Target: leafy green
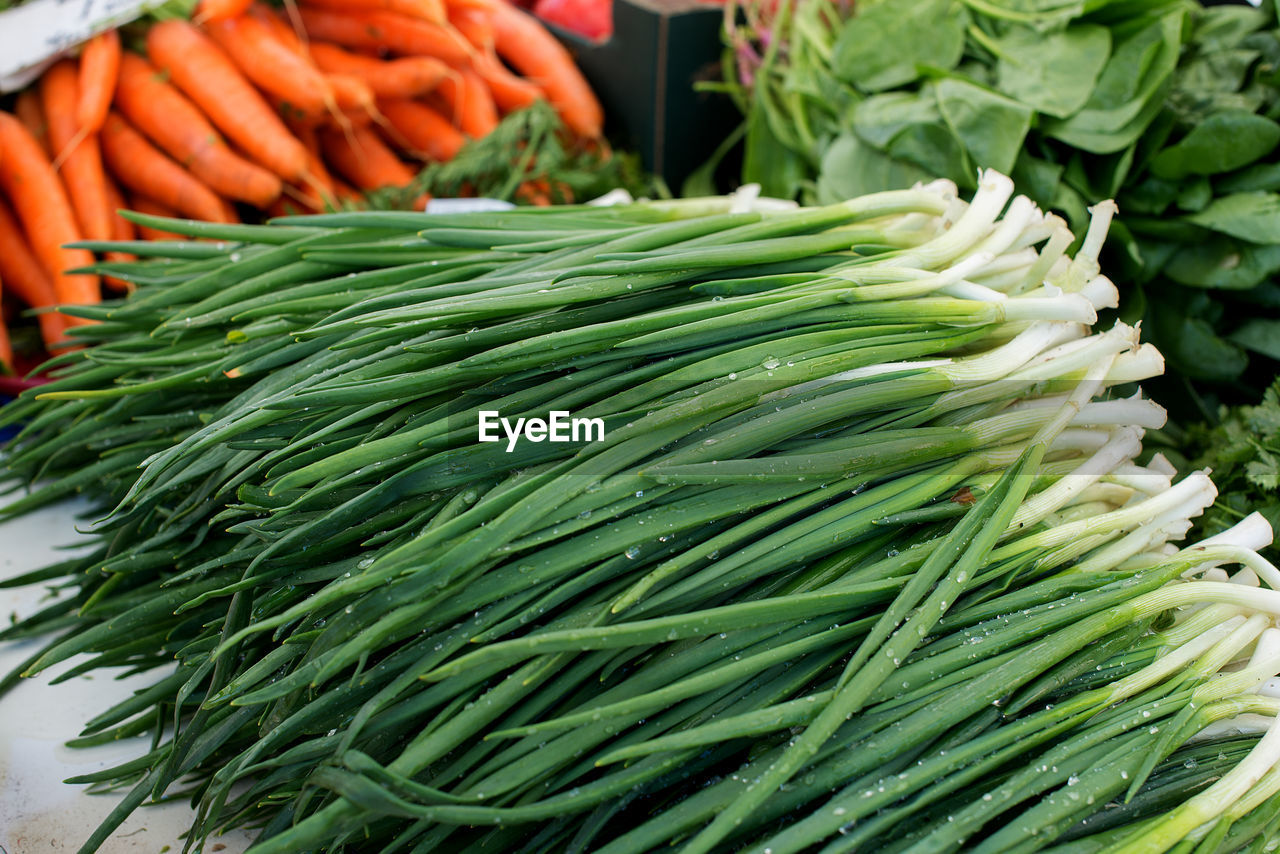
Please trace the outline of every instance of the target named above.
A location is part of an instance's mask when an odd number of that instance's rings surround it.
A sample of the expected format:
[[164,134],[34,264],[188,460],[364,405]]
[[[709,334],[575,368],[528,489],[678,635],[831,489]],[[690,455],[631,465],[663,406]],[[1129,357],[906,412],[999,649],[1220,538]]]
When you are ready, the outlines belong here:
[[1203,123],[1197,125],[1179,142],[1161,151],[1150,163],[1151,171],[1160,178],[1178,179],[1191,175],[1209,175],[1232,171],[1252,163],[1272,151],[1280,140],[1280,125],[1265,117],[1241,110],[1230,110],[1207,117]]
[[866,10],[847,25],[835,45],[833,68],[840,78],[869,92],[880,91],[909,83],[919,78],[921,66],[929,65],[947,69],[954,68],[963,55],[967,17],[963,6],[956,0],[914,0],[910,3],[881,1],[867,4]]
[[1219,491],[1217,501],[1196,524],[1202,535],[1212,535],[1232,526],[1251,511],[1261,512],[1275,528],[1280,528],[1280,378],[1276,378],[1258,404],[1219,409],[1215,424],[1197,424],[1185,431],[1165,438],[1179,441],[1180,449],[1167,450],[1174,463],[1183,468],[1210,468]]
[[991,47],[999,59],[997,67],[998,88],[1006,95],[1045,115],[1067,119],[1086,104],[1110,55],[1111,35],[1108,29],[1098,25],[1083,23],[1071,26],[1059,32],[1043,34],[1026,27],[1017,27]]
[[1120,210],[1106,251],[1122,292],[1121,310],[1194,381],[1192,395],[1176,383],[1166,403],[1183,415],[1214,411],[1219,401],[1256,399],[1277,368],[1276,347],[1264,345],[1257,322],[1280,318],[1280,67],[1280,28],[1275,1],[1204,8],[1195,0],[933,0],[925,2],[794,0],[774,8],[768,0],[746,0],[749,28],[735,30],[736,67],[752,66],[755,52],[769,57],[742,85],[750,163],[742,178],[759,181],[768,173],[787,179],[765,186],[824,202],[940,177],[970,190],[980,167],[1011,173],[1021,193],[1064,216],[1078,234],[1087,224],[1089,206],[1114,198]]
[[372,191],[360,207],[381,210],[409,210],[424,193],[440,197],[476,196],[528,203],[529,199],[520,189],[528,182],[545,182],[549,200],[556,203],[591,199],[620,186],[639,196],[654,193],[653,180],[645,175],[636,157],[606,149],[577,147],[564,132],[562,122],[552,108],[541,102],[510,114],[486,137],[468,141],[451,161],[428,164],[408,187]]
[[945,79],[935,87],[939,110],[954,136],[976,161],[1006,173],[1012,170],[1030,126],[1033,113],[1031,109],[1015,100],[989,91],[959,79]]
[[1187,221],[1215,231],[1255,243],[1272,244],[1280,243],[1280,194],[1272,192],[1254,191],[1237,193],[1221,197],[1215,200],[1203,210],[1192,216],[1187,217]]

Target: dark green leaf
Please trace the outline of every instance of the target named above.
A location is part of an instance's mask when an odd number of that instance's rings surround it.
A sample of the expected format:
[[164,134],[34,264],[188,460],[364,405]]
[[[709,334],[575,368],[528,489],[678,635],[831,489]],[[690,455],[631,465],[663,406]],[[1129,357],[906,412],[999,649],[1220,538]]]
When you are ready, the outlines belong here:
[[1190,175],[1209,175],[1232,171],[1250,164],[1272,151],[1280,141],[1280,125],[1264,117],[1241,111],[1233,110],[1211,116],[1195,126],[1177,143],[1163,150],[1152,159],[1150,166],[1152,172],[1162,178],[1177,179]]
[[817,189],[817,201],[821,204],[830,204],[870,192],[908,187],[918,181],[929,180],[933,177],[917,167],[894,159],[864,143],[851,133],[837,139],[827,150],[823,158]]
[[1264,355],[1272,359],[1280,360],[1280,320],[1270,319],[1255,319],[1247,322],[1229,337],[1232,342],[1251,351]]
[[1063,120],[1045,120],[1043,127],[1047,134],[1077,148],[1096,153],[1114,153],[1136,141],[1161,108],[1160,100],[1175,67],[1180,50],[1183,13],[1173,11],[1116,44],[1087,104],[1070,118]]
[[1170,364],[1170,368],[1192,379],[1210,381],[1229,381],[1239,376],[1247,367],[1248,357],[1240,347],[1222,338],[1215,332],[1210,320],[1198,315],[1191,305],[1183,305],[1177,300],[1151,289],[1148,294],[1153,323],[1153,333],[1155,342]]
[[1254,164],[1238,172],[1223,177],[1216,182],[1216,189],[1222,193],[1232,193],[1244,191],[1275,191],[1280,190],[1280,162]]
[[1166,273],[1174,280],[1182,284],[1199,287],[1230,289],[1247,289],[1256,287],[1262,281],[1280,271],[1280,246],[1272,245],[1261,246],[1244,243],[1219,235],[1181,246],[1166,268]]
[[1038,205],[1046,208],[1051,205],[1063,172],[1062,166],[1033,156],[1024,148],[1018,155],[1011,176],[1019,190],[1033,200]]
[[946,123],[972,157],[975,165],[993,168],[1007,174],[1012,170],[1030,126],[1033,111],[1021,103],[961,80],[952,78],[941,81],[936,88],[939,108]]
[[1241,5],[1225,5],[1206,8],[1196,14],[1192,40],[1201,50],[1218,51],[1236,47],[1250,34],[1267,25],[1267,14],[1259,10]]
[[1044,34],[1025,27],[1016,28],[997,43],[998,63],[998,88],[1004,93],[1042,113],[1060,118],[1069,117],[1085,105],[1110,54],[1111,41],[1109,29],[1094,24],[1078,24],[1056,33]]
[[831,65],[837,77],[866,91],[876,92],[906,84],[919,77],[918,65],[927,64],[946,69],[954,68],[963,55],[967,15],[957,0],[919,0],[905,4],[883,1],[861,7],[858,14],[847,23],[836,42]]
[[892,158],[918,166],[927,173],[936,177],[952,179],[961,187],[967,188],[975,186],[974,169],[960,144],[943,124],[919,124],[907,127],[893,138],[886,153]]
[[1201,176],[1184,184],[1177,199],[1177,205],[1182,210],[1190,212],[1197,212],[1203,210],[1211,201],[1213,197],[1212,186],[1206,177]]
[[887,149],[889,142],[905,128],[919,124],[939,124],[941,119],[935,98],[915,93],[893,92],[874,95],[859,103],[854,109],[852,115],[852,129],[862,140],[882,150]]
[[1256,243],[1280,243],[1280,194],[1265,192],[1244,192],[1217,198],[1201,212],[1187,217],[1188,221],[1206,228]]

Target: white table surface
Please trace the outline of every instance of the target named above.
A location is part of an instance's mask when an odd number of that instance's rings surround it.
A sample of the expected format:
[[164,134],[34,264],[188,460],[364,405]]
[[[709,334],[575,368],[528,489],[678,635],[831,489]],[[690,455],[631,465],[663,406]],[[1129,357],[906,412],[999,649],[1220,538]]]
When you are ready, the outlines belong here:
[[[66,785],[61,780],[134,758],[147,750],[148,736],[93,748],[70,749],[63,742],[76,736],[86,720],[156,679],[148,673],[121,681],[99,671],[52,687],[47,682],[64,669],[64,665],[25,681],[0,699],[0,847],[7,854],[73,854],[118,801],[119,794],[88,795],[82,786]],[[53,546],[77,542],[75,515],[84,510],[81,504],[65,503],[19,519],[0,523],[0,578],[8,578],[62,559]],[[103,854],[156,854],[182,851],[181,836],[192,815],[186,801],[139,808],[99,850]],[[0,590],[0,619],[7,623],[10,614],[26,615],[40,608],[48,592],[39,586]],[[40,647],[38,641],[0,644],[0,673],[7,673]],[[237,833],[208,840],[205,853],[241,854],[250,842],[248,834]]]

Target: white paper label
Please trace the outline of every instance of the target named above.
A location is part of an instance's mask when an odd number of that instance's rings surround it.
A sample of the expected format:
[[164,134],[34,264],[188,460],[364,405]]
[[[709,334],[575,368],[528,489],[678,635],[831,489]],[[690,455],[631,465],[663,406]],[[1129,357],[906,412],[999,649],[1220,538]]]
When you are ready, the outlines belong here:
[[156,4],[155,0],[32,0],[19,6],[0,13],[0,92],[17,91],[33,81],[58,56],[88,39],[99,31],[128,22]]

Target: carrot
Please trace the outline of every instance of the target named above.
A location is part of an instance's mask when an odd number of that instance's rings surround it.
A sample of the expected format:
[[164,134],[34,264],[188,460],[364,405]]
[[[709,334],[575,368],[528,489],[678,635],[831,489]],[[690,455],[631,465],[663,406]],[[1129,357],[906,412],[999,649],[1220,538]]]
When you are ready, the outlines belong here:
[[105,186],[106,182],[97,135],[78,132],[75,106],[79,101],[79,73],[73,60],[63,60],[50,67],[41,79],[40,90],[45,114],[48,118],[50,143],[61,161],[60,173],[82,234],[91,240],[110,240],[112,232],[110,208]]
[[330,85],[320,70],[277,38],[269,27],[254,15],[210,24],[204,30],[230,57],[237,67],[260,89],[287,105],[286,117],[304,117],[319,120],[333,104],[333,95]]
[[602,108],[568,52],[535,18],[505,2],[497,2],[492,8],[496,52],[520,73],[540,87],[570,129],[584,138],[600,137],[603,121]]
[[3,300],[0,298],[0,373],[10,374],[14,374],[13,361],[14,354],[8,331],[7,326],[3,318]]
[[312,203],[318,211],[335,205],[335,195],[334,180],[323,161],[318,136],[314,128],[301,128],[295,127],[294,132],[307,151],[309,170],[313,179],[302,193],[301,200]]
[[498,2],[503,2],[503,0],[445,0],[445,4],[451,19],[452,19],[457,12],[467,10],[488,11]]
[[311,55],[317,66],[330,75],[340,74],[362,80],[377,98],[410,98],[430,92],[452,72],[444,63],[429,57],[406,57],[382,60],[350,52],[336,45],[323,42],[316,42],[311,45]]
[[[132,195],[130,199],[130,208],[135,211],[149,215],[173,218],[180,216],[179,212],[155,200],[143,195]],[[137,229],[139,234],[143,239],[156,241],[177,240],[188,240],[188,238],[178,234],[149,226],[138,224]]]
[[52,151],[52,147],[48,137],[48,126],[40,98],[35,89],[27,89],[19,94],[15,102],[14,113],[19,120],[35,138],[51,161],[56,155]]
[[319,132],[320,145],[326,161],[340,174],[361,190],[370,190],[388,186],[403,187],[414,179],[414,172],[396,156],[394,152],[369,128],[356,128],[347,133],[333,129],[324,129]]
[[349,75],[339,73],[325,75],[334,94],[334,100],[339,109],[348,110],[367,110],[372,112],[376,109],[375,97],[371,87],[359,78]]
[[288,18],[286,9],[276,10],[260,2],[254,2],[250,7],[248,14],[264,26],[270,35],[291,51],[305,58],[310,62],[309,44],[303,41],[292,20]]
[[439,86],[431,100],[470,138],[483,138],[497,126],[499,119],[497,109],[490,91],[482,79],[472,69],[460,69],[455,76],[445,81]]
[[311,6],[301,8],[300,12],[305,29],[312,39],[331,42],[354,48],[380,48],[396,54],[430,56],[454,65],[466,65],[475,50],[452,27],[439,25],[393,12],[374,10],[342,11]]
[[451,6],[449,10],[449,19],[452,26],[475,47],[481,51],[488,52],[493,49],[493,27],[488,5],[481,7]]
[[410,148],[426,159],[441,161],[451,160],[466,140],[442,115],[423,104],[408,100],[389,100],[380,103],[380,108],[395,134],[404,140]]
[[303,4],[324,8],[343,10],[385,10],[439,24],[447,22],[447,15],[444,3],[440,0],[303,0]]
[[200,0],[197,10],[196,19],[202,22],[210,22],[226,20],[241,16],[249,7],[251,0]]
[[538,100],[544,97],[543,91],[536,85],[513,74],[491,53],[478,53],[473,59],[472,67],[488,88],[494,102],[504,113],[528,107]]
[[112,240],[127,241],[135,239],[136,231],[134,224],[119,214],[120,210],[127,208],[127,203],[122,192],[109,177],[106,182],[107,195],[112,215]]
[[91,275],[72,275],[63,271],[93,263],[92,255],[85,250],[64,248],[63,244],[79,240],[81,236],[72,208],[61,182],[36,140],[17,119],[6,113],[0,113],[0,186],[14,206],[34,249],[53,279],[57,299],[64,303],[95,303],[101,300],[98,277]]
[[121,41],[117,31],[112,29],[101,32],[88,41],[82,50],[79,73],[79,93],[75,116],[78,129],[86,133],[93,133],[100,129],[104,121],[116,87],[121,56]]
[[305,174],[307,158],[305,150],[287,129],[279,117],[219,47],[188,22],[171,18],[152,25],[147,36],[147,47],[150,58],[200,108],[213,124],[254,161],[286,180],[298,180]]
[[282,186],[278,177],[234,153],[199,110],[174,87],[160,77],[146,61],[135,54],[127,53],[122,58],[117,98],[119,109],[143,134],[153,140],[211,188],[222,195],[264,207],[280,195]]
[[[4,201],[0,199],[0,280],[3,280],[7,295],[17,297],[31,307],[38,308],[53,306],[58,302],[52,278],[32,252],[30,245],[16,216]],[[45,312],[37,316],[46,349],[53,349],[63,338],[68,318],[55,312]]]
[[120,116],[112,111],[101,131],[101,142],[105,160],[113,175],[132,192],[152,198],[192,219],[219,222],[230,222],[223,203],[211,189],[156,148]]
[[[119,214],[119,210],[127,208],[123,195],[114,183],[108,177],[105,184],[112,217],[112,239],[119,241],[133,240],[137,237],[135,225]],[[103,276],[103,283],[115,291],[129,291],[133,289],[132,284],[110,276]],[[128,253],[114,251],[105,253],[105,260],[115,262],[126,262],[136,260],[136,256]]]

